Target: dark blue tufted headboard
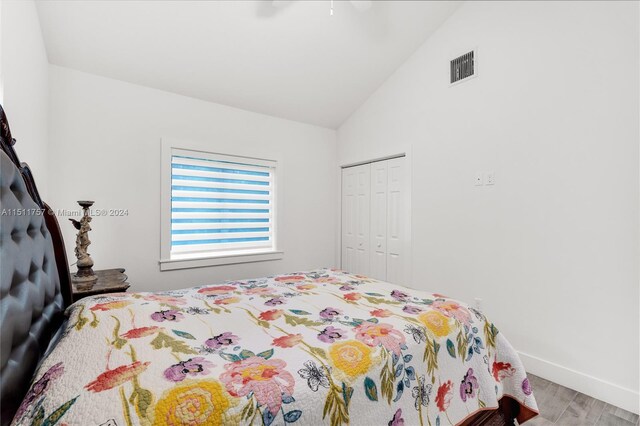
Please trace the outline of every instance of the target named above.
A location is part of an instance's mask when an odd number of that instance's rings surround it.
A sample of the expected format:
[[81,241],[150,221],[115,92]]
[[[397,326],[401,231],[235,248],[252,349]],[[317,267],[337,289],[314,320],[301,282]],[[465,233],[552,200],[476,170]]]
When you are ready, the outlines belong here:
[[20,163],[13,148],[14,143],[4,111],[0,106],[0,195],[0,319],[1,323],[0,346],[0,423],[4,425],[10,422],[29,386],[34,372],[53,334],[61,325],[66,307],[70,302],[70,282],[66,256],[57,221],[48,206],[41,201],[28,166]]

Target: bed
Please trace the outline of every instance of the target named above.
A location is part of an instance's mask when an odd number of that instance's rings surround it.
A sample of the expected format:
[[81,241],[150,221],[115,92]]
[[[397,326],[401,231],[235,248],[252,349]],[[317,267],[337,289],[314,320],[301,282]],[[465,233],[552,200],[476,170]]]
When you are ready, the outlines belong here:
[[40,198],[28,166],[19,162],[4,111],[1,107],[1,241],[1,395],[2,425],[282,425],[512,425],[524,422],[538,414],[535,399],[521,361],[497,327],[480,312],[446,296],[414,290],[333,269],[320,269],[156,293],[122,293],[88,297],[72,304],[68,264],[56,217]]

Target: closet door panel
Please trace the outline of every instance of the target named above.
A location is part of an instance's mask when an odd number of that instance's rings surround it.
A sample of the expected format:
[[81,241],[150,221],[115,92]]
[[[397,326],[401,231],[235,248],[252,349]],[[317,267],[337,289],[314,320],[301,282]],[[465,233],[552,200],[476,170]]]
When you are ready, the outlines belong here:
[[357,198],[356,221],[357,234],[356,235],[356,264],[353,272],[366,275],[370,275],[370,260],[370,199],[371,195],[370,184],[370,164],[356,166],[357,181],[356,194]]
[[387,281],[392,283],[403,284],[405,279],[405,259],[404,254],[405,234],[405,221],[407,217],[405,198],[407,194],[404,172],[404,157],[395,159],[387,160],[387,174],[388,178],[387,183],[387,244],[386,260],[387,270]]
[[376,162],[371,164],[371,268],[370,277],[385,281],[387,277],[387,191],[388,182],[387,161]]
[[355,248],[356,244],[355,229],[356,223],[355,219],[356,185],[356,175],[354,171],[350,169],[342,169],[342,228],[341,233],[342,243],[341,252],[342,268],[346,270],[354,269],[355,264]]
[[342,269],[350,272],[362,274],[369,274],[370,256],[369,244],[370,180],[370,164],[342,169],[342,245],[341,249]]

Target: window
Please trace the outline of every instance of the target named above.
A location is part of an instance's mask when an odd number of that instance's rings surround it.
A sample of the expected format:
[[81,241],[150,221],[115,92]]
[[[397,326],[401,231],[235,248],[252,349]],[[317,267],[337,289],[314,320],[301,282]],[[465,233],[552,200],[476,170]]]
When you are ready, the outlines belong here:
[[282,257],[282,253],[276,250],[276,161],[217,154],[179,148],[163,143],[163,161],[170,164],[163,164],[163,221],[161,270],[278,259]]

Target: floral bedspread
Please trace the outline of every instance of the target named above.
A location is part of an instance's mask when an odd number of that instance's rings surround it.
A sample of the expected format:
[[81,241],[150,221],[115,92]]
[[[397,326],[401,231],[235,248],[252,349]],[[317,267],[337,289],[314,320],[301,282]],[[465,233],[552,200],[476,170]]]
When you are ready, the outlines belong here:
[[523,366],[511,346],[482,313],[444,296],[418,291],[335,270],[321,270],[157,293],[122,293],[86,298],[69,307],[70,321],[63,337],[41,366],[31,387],[13,422],[17,425],[89,425],[115,426],[138,425],[345,425],[457,425],[480,410],[494,408],[505,394],[521,404],[520,422],[536,415],[536,403]]

